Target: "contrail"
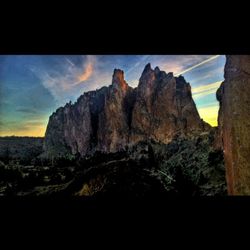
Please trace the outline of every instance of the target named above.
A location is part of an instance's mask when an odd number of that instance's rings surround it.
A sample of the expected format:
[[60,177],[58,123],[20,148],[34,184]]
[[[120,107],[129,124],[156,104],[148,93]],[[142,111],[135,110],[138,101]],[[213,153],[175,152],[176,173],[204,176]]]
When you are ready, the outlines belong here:
[[130,67],[126,72],[126,74],[130,73],[132,71],[141,64],[145,62],[144,61],[150,57],[150,55],[147,55],[143,56],[139,61],[138,59],[138,63],[137,61],[134,66]]
[[179,73],[175,74],[175,76],[178,76],[185,73],[190,71],[206,63],[215,59],[219,57],[221,55],[217,55],[213,56],[193,66],[187,69],[186,69],[183,71]]
[[70,65],[74,67],[76,65],[66,57],[65,58]]

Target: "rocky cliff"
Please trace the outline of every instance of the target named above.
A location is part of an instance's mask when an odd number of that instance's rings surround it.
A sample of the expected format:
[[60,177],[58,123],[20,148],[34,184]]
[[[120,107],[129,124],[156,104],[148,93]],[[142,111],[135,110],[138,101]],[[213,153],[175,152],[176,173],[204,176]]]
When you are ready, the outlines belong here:
[[125,147],[129,142],[129,112],[131,108],[133,100],[133,89],[130,87],[128,85],[124,79],[124,71],[115,68],[113,76],[112,84],[109,88],[104,98],[103,109],[98,115],[98,119],[97,144],[97,150],[105,152],[114,152],[119,151]]
[[221,85],[217,92],[217,98],[220,103],[220,107],[218,120],[221,142],[224,152],[228,192],[230,194],[239,195],[250,194],[250,98],[249,100],[250,92],[250,55],[228,55],[226,58],[225,72],[224,73],[225,80]]
[[94,151],[109,152],[115,152],[120,151],[131,145],[141,141],[152,139],[157,142],[168,143],[177,135],[194,133],[209,130],[210,126],[201,120],[192,97],[190,84],[186,82],[182,76],[174,77],[172,73],[166,73],[157,67],[153,70],[150,64],[147,64],[140,78],[138,87],[134,89],[129,86],[124,79],[124,71],[115,68],[112,80],[112,84],[108,87],[104,87],[98,90],[85,93],[80,97],[75,104],[69,103],[59,109],[50,116],[45,136],[45,141],[44,148],[46,153],[50,155],[55,155],[68,153],[73,154],[79,153],[82,156],[96,152]]
[[150,138],[156,141],[167,143],[171,141],[176,134],[187,134],[191,132],[206,130],[209,126],[201,120],[192,97],[190,84],[186,82],[183,76],[174,77],[172,72],[167,74],[163,71],[161,71],[157,66],[153,71],[149,63],[145,68],[139,81],[138,87],[136,91],[136,99],[132,115],[132,130],[131,141],[136,142]]

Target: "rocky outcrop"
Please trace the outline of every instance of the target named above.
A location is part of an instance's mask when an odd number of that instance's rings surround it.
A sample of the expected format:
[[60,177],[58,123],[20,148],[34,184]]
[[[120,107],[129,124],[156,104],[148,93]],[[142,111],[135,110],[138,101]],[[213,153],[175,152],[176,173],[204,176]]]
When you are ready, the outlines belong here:
[[131,141],[134,142],[150,139],[149,138],[166,143],[170,142],[176,134],[187,134],[194,131],[201,131],[209,127],[209,125],[205,124],[200,118],[192,97],[190,84],[186,82],[183,76],[174,77],[172,72],[167,74],[163,71],[161,71],[157,66],[153,71],[149,63],[145,68],[139,81],[135,105],[132,116],[132,132]]
[[91,91],[79,97],[76,103],[72,105],[71,103],[66,104],[66,106],[58,109],[50,116],[45,136],[45,142],[44,144],[45,152],[50,155],[63,155],[68,152],[74,154],[79,153],[82,155],[86,154],[96,147],[97,143],[98,119],[98,114],[101,112],[108,89],[107,87],[103,87],[103,88],[97,91]]
[[128,144],[129,136],[129,127],[127,110],[129,107],[129,103],[126,103],[127,98],[132,94],[133,90],[126,82],[124,79],[124,72],[116,68],[114,71],[112,83],[107,92],[104,99],[104,107],[102,111],[99,115],[98,124],[99,129],[97,133],[98,133],[98,143],[97,148],[99,151],[110,152],[115,152],[120,150],[124,148]]
[[192,97],[190,84],[186,82],[182,76],[174,77],[172,73],[167,74],[157,67],[153,70],[149,63],[145,68],[139,81],[138,87],[134,89],[129,86],[124,79],[124,71],[115,68],[112,80],[112,84],[108,87],[104,87],[99,90],[93,91],[86,93],[79,98],[75,104],[68,104],[51,115],[49,121],[46,132],[44,148],[46,153],[49,155],[65,154],[65,152],[83,155],[91,154],[96,151],[107,152],[115,152],[123,150],[127,147],[141,141],[152,139],[159,142],[168,143],[177,135],[183,134],[185,135],[196,132],[207,130],[211,127],[201,120]]
[[219,118],[218,116],[219,132],[224,153],[226,172],[228,193],[234,195],[250,195],[250,98],[249,100],[250,92],[250,55],[228,55],[226,58],[225,73],[224,71],[225,80],[221,85],[217,92],[217,98],[220,103]]

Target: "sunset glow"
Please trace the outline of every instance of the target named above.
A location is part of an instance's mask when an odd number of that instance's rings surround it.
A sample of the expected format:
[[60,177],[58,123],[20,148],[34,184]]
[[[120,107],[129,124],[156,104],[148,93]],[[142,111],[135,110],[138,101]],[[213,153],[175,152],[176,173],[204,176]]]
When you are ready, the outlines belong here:
[[75,102],[79,96],[85,92],[107,86],[111,84],[113,70],[116,68],[123,69],[126,82],[133,87],[137,86],[142,72],[146,64],[150,62],[153,69],[156,65],[167,73],[173,71],[174,75],[183,75],[190,84],[192,89],[192,94],[201,118],[213,126],[217,126],[217,120],[219,104],[216,98],[216,92],[224,78],[224,74],[225,56],[219,55],[43,55],[18,55],[0,55],[0,136],[44,136],[49,117],[58,107],[63,106],[70,101]]
[[79,81],[78,83],[88,80],[91,75],[92,75],[93,71],[93,65],[94,64],[91,63],[87,64],[87,65],[83,73],[78,77],[78,81]]

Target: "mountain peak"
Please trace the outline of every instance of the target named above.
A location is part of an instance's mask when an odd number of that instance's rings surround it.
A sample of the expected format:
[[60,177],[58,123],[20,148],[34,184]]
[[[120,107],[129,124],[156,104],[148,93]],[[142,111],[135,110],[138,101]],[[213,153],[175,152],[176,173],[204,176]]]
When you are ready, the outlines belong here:
[[154,70],[155,72],[157,75],[160,71],[160,70],[158,66],[157,67],[156,66]]
[[118,87],[118,88],[120,87],[123,89],[121,90],[126,90],[128,86],[128,85],[124,79],[124,71],[120,69],[114,69],[114,71],[112,79],[112,85]]
[[150,63],[146,64],[146,65],[144,69],[142,74],[144,74],[150,71],[152,71],[151,64]]
[[187,83],[186,82],[186,81],[183,75],[180,75],[176,77],[179,81]]
[[150,63],[146,65],[141,77],[137,88],[131,88],[124,79],[124,72],[120,69],[114,69],[112,80],[112,85],[103,91],[103,89],[97,90],[91,95],[85,93],[83,98],[76,104],[69,108],[67,107],[62,108],[50,117],[46,132],[45,141],[45,149],[47,153],[58,149],[57,145],[61,145],[62,150],[68,150],[73,154],[79,153],[83,156],[96,151],[109,152],[116,152],[121,150],[140,141],[146,141],[150,139],[163,143],[169,143],[178,133],[187,134],[193,131],[203,131],[204,127],[192,98],[190,86],[186,82],[182,76],[172,79],[172,74],[168,75],[157,67],[153,70]]
[[118,81],[123,81],[124,79],[124,71],[120,69],[114,69],[113,76],[113,81],[111,82]]

